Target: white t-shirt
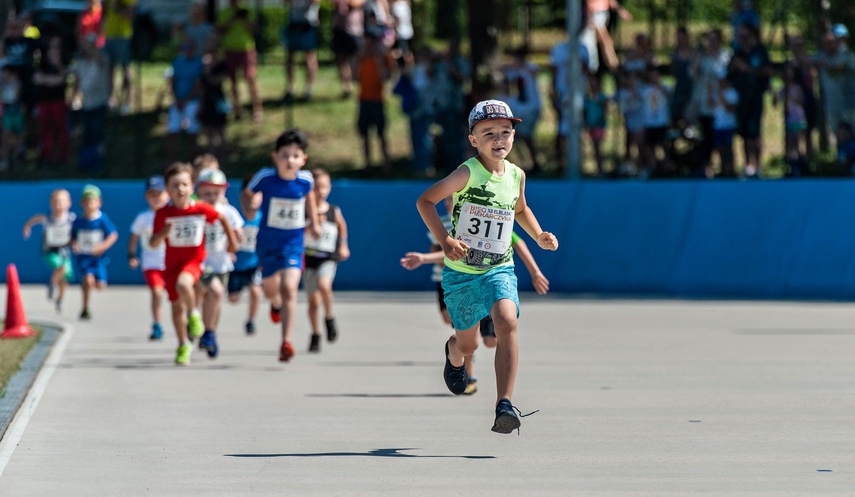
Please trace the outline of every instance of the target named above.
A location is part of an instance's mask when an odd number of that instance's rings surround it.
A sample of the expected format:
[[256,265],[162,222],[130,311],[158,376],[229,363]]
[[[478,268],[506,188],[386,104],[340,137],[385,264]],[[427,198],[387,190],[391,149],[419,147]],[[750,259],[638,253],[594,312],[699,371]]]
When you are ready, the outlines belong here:
[[644,126],[646,128],[658,128],[670,126],[670,113],[667,94],[662,87],[646,84],[641,87],[640,95],[642,100],[642,111]]
[[[731,130],[736,129],[737,125],[736,112],[736,105],[739,99],[738,93],[734,88],[730,87],[721,92],[720,96],[722,101],[716,103],[713,116],[713,130]],[[732,106],[728,111],[725,104]]]
[[150,270],[165,270],[165,256],[166,244],[162,242],[158,248],[152,248],[150,242],[153,232],[153,225],[155,213],[152,209],[139,213],[131,225],[131,233],[138,236],[140,240],[141,251],[140,255],[141,267],[143,271]]
[[396,38],[403,40],[411,40],[414,35],[414,29],[412,23],[412,14],[409,2],[401,0],[392,2],[391,9],[392,15],[396,21]]
[[[207,257],[205,261],[205,270],[210,271],[216,274],[222,274],[230,272],[234,269],[233,261],[227,250],[228,244],[228,240],[224,229],[221,222],[217,221],[212,224],[206,224],[205,241],[207,253]],[[228,204],[218,203],[215,207],[217,211],[224,214],[234,231],[240,228],[244,225],[244,220],[238,211],[232,206]]]

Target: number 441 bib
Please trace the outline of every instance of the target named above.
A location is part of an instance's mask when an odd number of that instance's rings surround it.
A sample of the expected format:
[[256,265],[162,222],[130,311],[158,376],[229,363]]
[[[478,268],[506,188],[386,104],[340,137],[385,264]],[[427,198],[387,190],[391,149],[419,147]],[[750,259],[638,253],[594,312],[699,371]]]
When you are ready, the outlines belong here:
[[460,211],[456,231],[457,239],[462,241],[472,248],[495,254],[504,254],[510,248],[514,221],[514,211],[490,206],[483,206],[464,202]]
[[272,197],[269,203],[267,222],[268,227],[285,230],[300,229],[306,227],[305,212],[305,198],[295,199]]

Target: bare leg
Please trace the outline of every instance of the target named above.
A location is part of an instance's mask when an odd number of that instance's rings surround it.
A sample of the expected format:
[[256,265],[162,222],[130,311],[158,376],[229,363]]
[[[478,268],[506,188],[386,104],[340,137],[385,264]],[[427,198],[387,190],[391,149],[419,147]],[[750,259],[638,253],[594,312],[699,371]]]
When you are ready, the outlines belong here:
[[286,81],[286,97],[294,94],[294,90],[295,84],[295,69],[294,52],[291,50],[287,50],[286,61],[285,65]]
[[217,277],[213,277],[205,295],[202,307],[203,320],[206,330],[216,330],[218,326],[222,305],[222,299],[224,292],[224,288],[221,281]]
[[262,291],[258,285],[251,284],[248,286],[249,290],[249,301],[248,320],[253,323],[257,315],[260,304]]
[[82,307],[84,311],[89,309],[90,298],[91,290],[95,283],[94,275],[90,274],[86,274],[81,282],[82,294]]
[[269,277],[264,279],[262,284],[264,295],[270,302],[272,307],[278,309],[282,309],[282,297],[280,288],[282,279],[280,271]]
[[465,364],[466,357],[471,357],[475,352],[478,347],[479,323],[467,330],[455,330],[455,334],[450,337],[448,344],[449,353],[448,358],[453,367],[459,367]]
[[324,315],[326,320],[332,319],[334,317],[333,312],[333,303],[334,299],[332,285],[333,281],[329,278],[319,278],[318,285],[318,289],[322,300],[325,313]]
[[314,335],[320,335],[320,329],[319,312],[321,304],[321,300],[320,290],[317,290],[308,295],[308,312],[309,320],[313,336]]
[[518,367],[517,316],[516,304],[508,299],[503,299],[494,304],[491,313],[494,323],[494,327],[497,337],[497,344],[495,358],[495,364],[497,387],[497,401],[503,397],[511,401]]
[[196,296],[194,286],[195,283],[192,275],[188,273],[181,273],[176,282],[176,290],[178,294],[178,299],[172,303],[173,322],[175,326],[179,345],[182,345],[188,341],[187,328],[187,314],[193,311],[196,307]]
[[312,93],[314,84],[318,73],[319,67],[317,52],[315,51],[310,51],[305,53],[305,60],[307,73],[306,76],[306,81],[305,96],[310,97]]
[[164,289],[161,287],[155,287],[151,289],[151,304],[152,316],[155,323],[161,323],[161,318],[162,300]]
[[301,269],[292,268],[288,268],[279,272],[281,275],[281,284],[280,289],[282,306],[281,317],[283,341],[291,342],[292,340],[296,317],[296,304],[298,288],[302,273]]

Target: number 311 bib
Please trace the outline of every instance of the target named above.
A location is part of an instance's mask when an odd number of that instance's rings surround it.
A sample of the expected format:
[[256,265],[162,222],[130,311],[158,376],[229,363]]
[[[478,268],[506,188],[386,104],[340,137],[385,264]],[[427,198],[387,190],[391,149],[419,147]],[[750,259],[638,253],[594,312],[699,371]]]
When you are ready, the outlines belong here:
[[514,219],[514,211],[490,206],[475,205],[469,202],[463,202],[459,215],[456,234],[458,239],[462,241],[472,248],[494,254],[505,254],[511,245]]

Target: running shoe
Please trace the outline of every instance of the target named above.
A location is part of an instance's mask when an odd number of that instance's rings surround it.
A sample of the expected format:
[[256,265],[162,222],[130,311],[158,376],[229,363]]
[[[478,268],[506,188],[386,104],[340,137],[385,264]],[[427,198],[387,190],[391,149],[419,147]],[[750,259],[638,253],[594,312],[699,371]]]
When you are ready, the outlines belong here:
[[199,348],[207,351],[208,356],[213,359],[217,357],[218,353],[218,346],[215,333],[211,330],[206,330],[200,339],[199,344]]
[[81,321],[82,320],[90,320],[91,318],[91,314],[89,310],[90,309],[83,309],[79,317]]
[[250,336],[255,334],[255,326],[253,321],[247,321],[245,325],[245,328],[246,334]]
[[163,335],[163,331],[161,325],[158,323],[153,323],[152,327],[152,331],[150,336],[149,339],[153,341],[162,339]]
[[478,384],[477,378],[473,377],[470,377],[467,385],[466,388],[463,393],[465,395],[471,395],[477,392],[477,382]]
[[55,304],[55,308],[58,314],[62,312],[62,301],[58,299],[57,300]]
[[338,333],[334,317],[326,320],[325,319],[327,341],[331,342],[335,342],[337,338]]
[[201,315],[198,310],[194,310],[188,317],[188,334],[191,340],[195,340],[195,339],[200,337],[205,331],[203,321],[202,323]]
[[311,336],[311,341],[309,349],[309,353],[310,352],[316,353],[321,351],[320,345],[321,339],[321,335],[317,335],[313,334]]
[[190,361],[190,357],[192,349],[192,345],[184,343],[178,347],[175,362],[178,365],[189,365]]
[[512,405],[509,399],[501,398],[496,406],[496,417],[491,431],[498,433],[508,434],[516,430],[519,436],[519,428],[521,424],[519,417],[527,417],[539,411],[537,410],[527,414],[522,414],[520,410]]
[[483,318],[480,322],[479,328],[481,336],[486,338],[491,337],[495,338],[496,336],[494,329],[494,323],[491,316],[488,315],[487,317]]
[[290,342],[284,341],[283,342],[280,348],[279,357],[279,362],[287,362],[294,356],[295,352],[293,346]]
[[53,300],[55,290],[55,286],[52,284],[48,284],[47,299],[49,300]]
[[276,308],[272,306],[270,308],[270,317],[272,322],[275,323],[280,323],[281,319],[280,317],[281,309],[282,308]]
[[468,375],[464,364],[459,367],[454,367],[448,358],[449,348],[448,340],[445,345],[445,364],[443,376],[448,389],[455,395],[459,395],[465,392],[468,384]]

